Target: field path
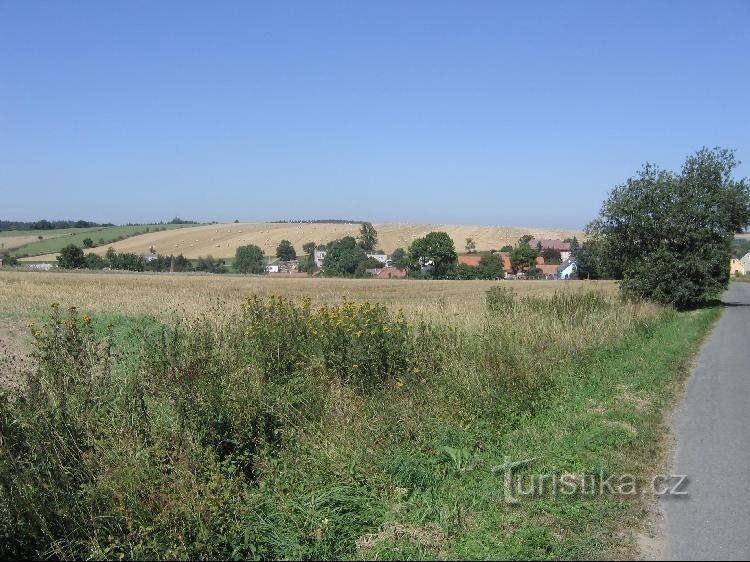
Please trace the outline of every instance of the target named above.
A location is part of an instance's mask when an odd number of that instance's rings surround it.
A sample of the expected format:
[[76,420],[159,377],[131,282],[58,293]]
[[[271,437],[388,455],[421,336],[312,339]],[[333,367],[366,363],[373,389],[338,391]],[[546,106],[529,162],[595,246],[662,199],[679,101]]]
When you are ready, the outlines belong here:
[[689,480],[685,490],[689,496],[665,498],[662,502],[664,540],[661,558],[669,560],[746,560],[750,557],[750,407],[750,283],[732,283],[724,297],[725,309],[719,322],[702,349],[688,385],[686,396],[676,415],[674,428],[677,444],[671,473],[687,475]]

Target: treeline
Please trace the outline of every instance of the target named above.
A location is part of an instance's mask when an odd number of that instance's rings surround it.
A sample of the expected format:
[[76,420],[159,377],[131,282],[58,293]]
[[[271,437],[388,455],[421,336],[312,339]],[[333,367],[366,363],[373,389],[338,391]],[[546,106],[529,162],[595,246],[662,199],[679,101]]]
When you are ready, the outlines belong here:
[[[72,228],[82,228],[111,227],[118,226],[110,222],[104,223],[99,223],[92,221],[79,220],[75,221],[71,220],[49,220],[43,219],[38,221],[16,221],[0,220],[0,231],[21,230],[50,230]],[[174,224],[178,225],[187,224],[200,224],[198,221],[183,219],[176,217],[168,221],[161,221],[157,223],[128,223],[122,226],[142,226],[148,224],[157,224],[161,225]]]
[[174,272],[187,272],[192,271],[216,273],[226,273],[226,265],[224,260],[215,259],[211,256],[199,257],[194,264],[181,254],[165,256],[159,255],[155,258],[147,260],[143,256],[133,253],[121,253],[109,248],[104,257],[94,253],[85,254],[81,248],[72,244],[62,249],[60,254],[57,258],[58,266],[63,269],[83,269],[98,270],[107,269],[133,271],[141,272],[145,271],[160,272],[166,272],[173,268]]
[[71,228],[80,228],[107,227],[116,226],[112,223],[99,223],[91,221],[80,220],[76,221],[68,220],[56,220],[50,221],[42,218],[42,220],[29,222],[0,220],[0,231],[19,230],[49,230]]

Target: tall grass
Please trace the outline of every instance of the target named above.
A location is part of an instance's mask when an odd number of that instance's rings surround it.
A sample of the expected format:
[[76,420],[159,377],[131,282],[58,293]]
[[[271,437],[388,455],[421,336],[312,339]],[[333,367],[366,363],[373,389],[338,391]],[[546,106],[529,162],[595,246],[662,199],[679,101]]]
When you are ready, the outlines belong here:
[[0,556],[82,558],[335,558],[356,556],[363,537],[379,531],[408,496],[432,497],[422,517],[437,529],[402,532],[432,537],[427,542],[454,535],[467,525],[461,506],[448,509],[435,495],[444,480],[471,468],[483,447],[481,426],[501,437],[545,406],[540,399],[555,383],[556,368],[577,353],[618,338],[653,319],[658,311],[596,295],[557,295],[550,298],[520,297],[494,290],[487,295],[487,313],[472,327],[457,327],[425,319],[409,321],[379,304],[349,302],[313,307],[310,300],[252,296],[231,314],[205,314],[131,333],[132,354],[113,345],[112,329],[73,308],[64,313],[54,306],[49,322],[34,328],[36,366],[22,393],[2,396],[0,404]]

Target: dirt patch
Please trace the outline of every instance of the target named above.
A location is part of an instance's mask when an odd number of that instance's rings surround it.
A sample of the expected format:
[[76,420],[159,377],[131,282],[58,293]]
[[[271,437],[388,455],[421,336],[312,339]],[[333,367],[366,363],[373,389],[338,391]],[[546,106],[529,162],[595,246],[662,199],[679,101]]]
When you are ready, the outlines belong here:
[[368,551],[379,543],[385,540],[394,540],[405,539],[426,549],[437,551],[441,549],[445,542],[445,537],[443,533],[436,528],[428,527],[419,527],[405,526],[397,524],[387,526],[377,533],[365,535],[356,540],[356,544],[357,550],[361,553]]
[[0,388],[7,390],[12,390],[20,388],[25,375],[30,370],[31,362],[29,356],[31,348],[31,339],[28,328],[24,322],[7,320],[0,320]]

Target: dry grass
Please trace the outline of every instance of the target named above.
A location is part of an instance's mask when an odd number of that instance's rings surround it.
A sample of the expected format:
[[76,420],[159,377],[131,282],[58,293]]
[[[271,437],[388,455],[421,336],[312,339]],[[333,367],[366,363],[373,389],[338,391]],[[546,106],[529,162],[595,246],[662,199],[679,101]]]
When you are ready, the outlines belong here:
[[236,306],[250,294],[268,295],[279,294],[291,297],[310,296],[317,304],[339,302],[344,299],[373,301],[395,308],[403,308],[408,315],[422,315],[463,323],[481,317],[484,310],[485,291],[498,283],[520,294],[542,295],[557,292],[597,291],[609,295],[617,294],[616,283],[608,281],[434,281],[399,280],[310,279],[271,279],[263,277],[221,276],[192,274],[52,272],[24,272],[2,271],[0,275],[0,316],[22,316],[41,313],[53,302],[59,302],[61,306],[77,306],[90,311],[111,312],[129,314],[150,313],[161,315],[175,313],[189,315],[202,312],[218,305]]
[[36,241],[38,240],[38,235],[7,235],[5,236],[0,236],[0,250],[11,250]]
[[[291,224],[269,223],[232,223],[200,226],[168,231],[150,233],[126,239],[111,245],[116,251],[125,252],[146,253],[153,246],[160,254],[183,254],[190,259],[210,254],[216,257],[233,257],[238,246],[249,244],[259,245],[267,255],[274,255],[278,244],[283,239],[289,239],[300,254],[305,242],[325,243],[347,235],[356,236],[360,228],[360,224]],[[389,253],[399,247],[407,248],[414,238],[420,237],[432,231],[445,231],[452,237],[457,249],[463,250],[467,236],[473,238],[479,251],[500,248],[504,245],[514,243],[525,233],[541,238],[563,238],[575,236],[582,237],[582,232],[574,230],[534,228],[432,224],[375,224],[379,237],[379,247]],[[53,254],[32,258],[36,260],[54,260]],[[109,245],[90,250],[103,255]]]

